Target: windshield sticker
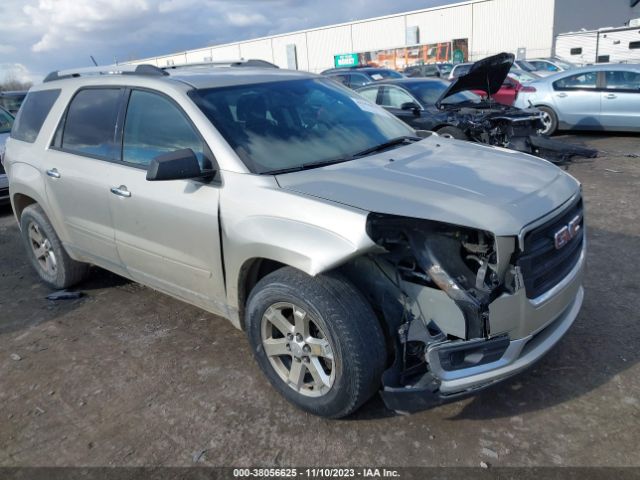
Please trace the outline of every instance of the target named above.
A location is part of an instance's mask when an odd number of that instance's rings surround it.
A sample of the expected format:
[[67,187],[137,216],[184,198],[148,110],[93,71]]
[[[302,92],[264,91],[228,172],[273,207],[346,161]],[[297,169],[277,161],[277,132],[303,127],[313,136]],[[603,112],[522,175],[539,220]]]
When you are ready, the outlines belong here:
[[381,74],[375,73],[370,75],[372,79],[378,81],[383,79],[383,76]]

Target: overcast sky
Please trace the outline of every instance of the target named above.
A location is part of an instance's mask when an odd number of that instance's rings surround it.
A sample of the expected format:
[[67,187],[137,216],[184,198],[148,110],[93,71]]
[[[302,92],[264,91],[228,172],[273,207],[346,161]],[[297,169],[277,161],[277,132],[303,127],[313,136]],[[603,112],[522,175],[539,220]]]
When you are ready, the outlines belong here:
[[0,0],[0,82],[9,71],[19,78],[37,81],[51,70],[91,65],[89,56],[93,55],[100,64],[146,57],[273,34],[445,4],[454,0]]

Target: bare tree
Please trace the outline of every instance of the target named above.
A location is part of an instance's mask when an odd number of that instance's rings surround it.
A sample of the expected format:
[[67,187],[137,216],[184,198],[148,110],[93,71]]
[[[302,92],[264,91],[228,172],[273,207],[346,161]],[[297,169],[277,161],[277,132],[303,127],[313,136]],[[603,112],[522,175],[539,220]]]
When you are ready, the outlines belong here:
[[0,92],[5,91],[13,91],[28,90],[32,86],[32,82],[26,82],[19,80],[15,74],[10,71],[5,75],[3,80],[0,83]]

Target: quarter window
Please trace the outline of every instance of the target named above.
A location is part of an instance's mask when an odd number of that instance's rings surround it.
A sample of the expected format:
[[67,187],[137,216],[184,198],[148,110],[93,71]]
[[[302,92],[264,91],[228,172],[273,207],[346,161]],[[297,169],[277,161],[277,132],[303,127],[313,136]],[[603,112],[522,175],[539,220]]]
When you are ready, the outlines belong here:
[[70,103],[67,114],[62,137],[61,148],[71,152],[115,160],[117,152],[115,145],[115,129],[122,89],[94,88],[79,91]]
[[18,140],[33,143],[36,139],[44,122],[60,93],[59,89],[54,90],[43,90],[29,93],[26,98],[19,111],[12,129],[11,137]]
[[204,143],[185,116],[176,105],[162,95],[145,91],[135,90],[131,92],[124,129],[123,146],[123,161],[129,163],[142,166],[147,166],[153,158],[163,154],[182,149],[191,149],[195,154],[203,168],[209,168],[208,161],[205,165]]
[[585,72],[565,77],[553,83],[554,89],[559,90],[572,90],[595,89],[597,84],[597,72]]

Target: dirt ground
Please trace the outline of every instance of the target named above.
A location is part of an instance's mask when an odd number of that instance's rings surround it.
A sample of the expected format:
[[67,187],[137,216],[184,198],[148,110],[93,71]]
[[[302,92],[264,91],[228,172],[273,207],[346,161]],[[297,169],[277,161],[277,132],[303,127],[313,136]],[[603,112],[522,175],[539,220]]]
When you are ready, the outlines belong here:
[[482,462],[497,466],[640,466],[640,191],[640,158],[628,158],[625,154],[640,154],[640,136],[582,135],[564,137],[570,141],[593,146],[604,152],[600,159],[571,164],[569,171],[583,183],[586,202],[589,246],[585,306],[573,327],[555,349],[532,369],[475,397],[409,416],[399,416],[387,411],[377,396],[348,420],[328,421],[302,413],[281,399],[266,381],[252,359],[245,337],[226,321],[97,268],[80,288],[86,295],[81,299],[52,302],[44,298],[49,292],[28,265],[10,208],[0,207],[0,466],[185,465],[261,466],[358,465],[385,466],[478,466]]

